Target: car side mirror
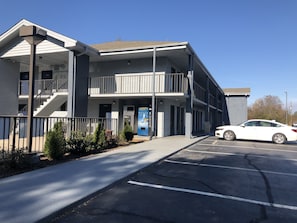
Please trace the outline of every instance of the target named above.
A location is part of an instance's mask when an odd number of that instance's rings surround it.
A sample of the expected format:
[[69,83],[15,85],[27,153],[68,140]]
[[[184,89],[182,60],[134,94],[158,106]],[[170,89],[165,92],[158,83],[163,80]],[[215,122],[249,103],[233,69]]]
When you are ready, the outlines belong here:
[[239,126],[244,128],[245,126],[246,125],[242,124]]

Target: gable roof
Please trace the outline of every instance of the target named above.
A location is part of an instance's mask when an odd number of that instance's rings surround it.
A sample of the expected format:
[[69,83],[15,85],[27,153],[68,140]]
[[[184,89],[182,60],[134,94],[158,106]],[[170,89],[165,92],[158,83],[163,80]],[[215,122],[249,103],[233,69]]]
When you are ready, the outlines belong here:
[[19,29],[23,26],[35,26],[40,28],[46,31],[48,36],[64,43],[64,47],[70,50],[74,50],[80,52],[86,52],[90,54],[98,54],[98,51],[95,49],[74,39],[68,37],[41,26],[24,19],[22,19],[16,24],[8,30],[2,34],[0,36],[0,48],[4,47],[6,45],[11,41],[19,37]]

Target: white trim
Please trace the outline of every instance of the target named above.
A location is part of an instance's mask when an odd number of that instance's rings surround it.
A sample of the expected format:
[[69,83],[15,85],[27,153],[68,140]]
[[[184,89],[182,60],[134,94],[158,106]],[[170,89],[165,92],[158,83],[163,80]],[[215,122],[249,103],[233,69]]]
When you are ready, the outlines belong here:
[[24,19],[23,19],[15,25],[10,29],[4,33],[0,36],[0,42],[7,38],[11,35],[18,31],[20,27],[25,26],[31,26],[31,25],[39,27],[47,32],[47,35],[51,36],[64,42],[65,43],[65,47],[75,47],[78,41],[70,38],[58,33],[41,26]]
[[[146,53],[152,53],[154,51],[154,47],[150,48],[152,49],[140,49],[130,50],[126,50],[106,52],[100,52],[100,55],[103,56],[121,55],[128,54]],[[173,50],[184,49],[188,47],[186,45],[182,45],[182,46],[163,47],[161,46],[156,48],[156,51],[162,51]]]
[[66,48],[70,50],[76,50],[80,52],[84,52],[89,55],[99,55],[98,50],[86,44],[84,44],[77,40],[68,37],[53,31],[42,26],[36,24],[24,19],[20,21],[7,31],[0,36],[0,45],[3,41],[5,45],[5,39],[10,37],[11,35],[11,39],[15,38],[15,37],[19,36],[18,30],[23,26],[35,26],[40,28],[46,31],[48,36],[64,43],[64,48]]
[[[121,98],[125,97],[134,98],[151,97],[152,95],[152,93],[134,93],[132,94],[129,93],[125,94],[91,94],[90,97],[93,98],[113,98],[117,97]],[[183,93],[156,93],[156,96],[160,96],[173,97],[175,100],[176,98],[177,97],[183,97],[187,96]]]

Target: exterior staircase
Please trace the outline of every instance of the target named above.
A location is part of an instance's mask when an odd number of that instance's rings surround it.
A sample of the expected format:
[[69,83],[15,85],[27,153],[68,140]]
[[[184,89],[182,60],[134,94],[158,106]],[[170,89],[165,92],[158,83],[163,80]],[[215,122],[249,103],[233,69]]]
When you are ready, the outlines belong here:
[[45,116],[49,116],[54,112],[58,110],[59,110],[60,106],[64,104],[67,100],[68,94],[68,92],[55,92],[42,104],[34,111],[34,116],[40,116],[44,117]]

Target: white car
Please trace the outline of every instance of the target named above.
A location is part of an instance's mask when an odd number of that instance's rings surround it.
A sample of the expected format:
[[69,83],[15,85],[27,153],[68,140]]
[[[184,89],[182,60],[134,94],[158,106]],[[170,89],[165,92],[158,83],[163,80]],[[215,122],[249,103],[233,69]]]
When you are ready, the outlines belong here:
[[273,120],[257,119],[253,119],[245,122],[239,125],[232,125],[218,126],[216,129],[215,134],[218,138],[222,138],[226,140],[233,140],[237,139],[252,140],[267,141],[271,141],[278,144],[282,144],[288,141],[297,141],[297,128],[280,123]]

